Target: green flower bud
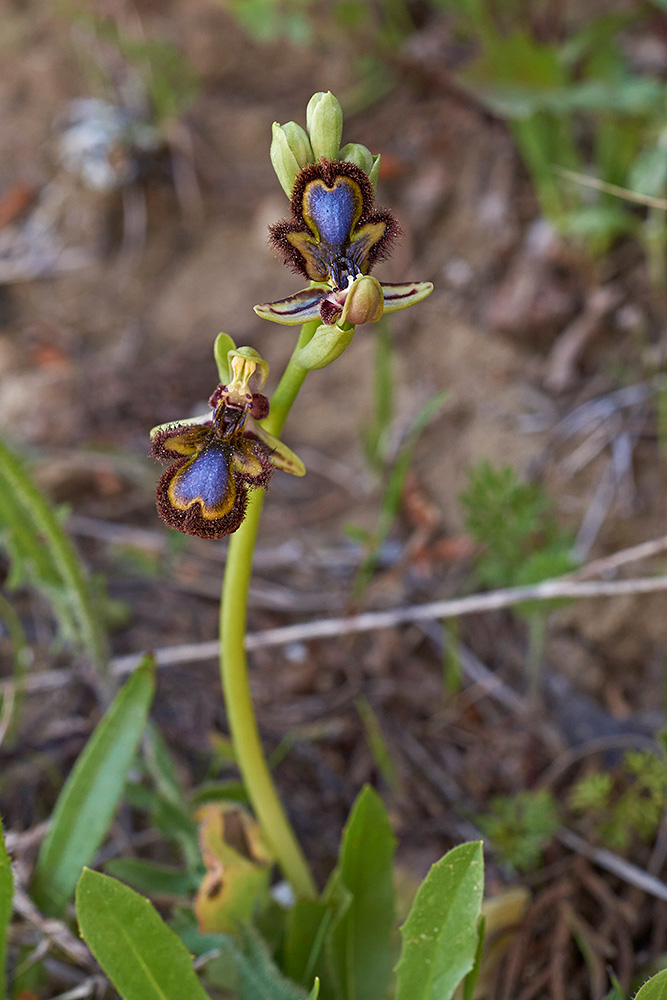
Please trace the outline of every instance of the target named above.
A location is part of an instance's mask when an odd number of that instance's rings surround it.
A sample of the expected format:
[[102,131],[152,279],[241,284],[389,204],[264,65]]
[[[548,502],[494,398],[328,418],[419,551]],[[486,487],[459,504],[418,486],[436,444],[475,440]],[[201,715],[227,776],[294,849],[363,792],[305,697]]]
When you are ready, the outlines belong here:
[[320,325],[311,339],[298,353],[295,357],[295,361],[299,366],[310,370],[324,368],[341,355],[351,342],[354,335],[354,328],[344,329],[336,325]]
[[342,314],[339,322],[354,325],[360,325],[367,322],[376,322],[383,316],[383,293],[380,283],[374,276],[364,275],[356,279],[349,285]]
[[371,183],[375,192],[377,191],[377,186],[379,177],[381,162],[381,154],[376,154],[373,158],[372,168],[368,172]]
[[362,169],[366,173],[370,175],[374,162],[373,156],[367,147],[358,143],[349,143],[340,150],[339,159],[351,162]]
[[297,122],[291,121],[281,126],[282,130],[286,137],[288,144],[298,163],[301,169],[314,161],[313,151],[306,131]]
[[343,113],[340,104],[330,91],[316,93],[309,101],[306,113],[308,131],[315,160],[325,157],[330,160],[336,160],[339,155],[343,124]]
[[288,138],[280,124],[275,122],[272,127],[272,140],[270,150],[270,157],[272,165],[280,183],[288,198],[291,198],[295,180],[301,168],[297,159],[290,146]]

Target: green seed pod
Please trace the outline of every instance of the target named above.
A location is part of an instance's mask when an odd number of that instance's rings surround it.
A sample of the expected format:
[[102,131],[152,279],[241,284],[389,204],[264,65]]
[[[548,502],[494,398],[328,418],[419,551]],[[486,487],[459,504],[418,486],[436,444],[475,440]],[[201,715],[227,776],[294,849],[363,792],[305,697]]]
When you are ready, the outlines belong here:
[[306,114],[308,131],[315,161],[323,157],[330,160],[338,159],[343,126],[343,113],[340,104],[330,91],[316,93],[309,101]]
[[275,122],[272,127],[272,140],[270,150],[270,157],[272,165],[280,183],[288,198],[291,198],[295,180],[301,168],[297,159],[289,144],[288,138],[280,124]]
[[299,366],[310,370],[324,368],[341,355],[351,342],[354,335],[354,328],[344,329],[336,325],[320,325],[311,339],[298,353],[295,357],[295,361]]
[[353,163],[369,175],[373,167],[374,159],[369,149],[364,145],[357,143],[348,143],[340,150],[339,159]]

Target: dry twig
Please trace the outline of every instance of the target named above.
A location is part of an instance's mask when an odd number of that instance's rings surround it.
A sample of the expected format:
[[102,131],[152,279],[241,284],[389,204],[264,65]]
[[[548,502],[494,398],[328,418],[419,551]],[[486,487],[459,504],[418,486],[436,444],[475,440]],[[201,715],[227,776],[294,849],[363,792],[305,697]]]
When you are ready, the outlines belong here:
[[556,835],[558,840],[569,849],[591,861],[599,867],[615,875],[628,884],[637,887],[650,895],[667,902],[667,884],[635,865],[605,848],[594,847],[578,835],[572,831],[562,828]]
[[[319,620],[251,633],[247,635],[246,648],[251,650],[371,631],[436,619],[444,619],[506,608],[528,601],[552,600],[562,598],[586,598],[654,593],[667,590],[667,576],[610,581],[584,581],[565,578],[547,581],[536,585],[502,589],[472,596],[344,617]],[[159,666],[213,659],[218,656],[218,642],[214,641],[155,650],[156,661]],[[134,670],[140,661],[139,656],[125,656],[112,660],[111,669],[114,674],[123,675]]]

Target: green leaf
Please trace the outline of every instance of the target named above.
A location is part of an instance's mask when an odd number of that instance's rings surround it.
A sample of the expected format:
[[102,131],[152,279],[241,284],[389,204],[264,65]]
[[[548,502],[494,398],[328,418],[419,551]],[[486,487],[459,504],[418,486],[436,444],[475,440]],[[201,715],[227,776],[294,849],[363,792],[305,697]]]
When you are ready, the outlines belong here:
[[481,915],[478,926],[478,937],[476,953],[472,970],[465,977],[463,988],[463,996],[462,1000],[474,1000],[476,986],[480,974],[485,942],[485,927],[486,921],[484,916]]
[[309,1000],[318,1000],[320,987],[320,979],[316,978],[309,996]]
[[644,984],[636,995],[635,1000],[667,1000],[667,970],[663,970]]
[[59,916],[72,894],[82,868],[93,860],[110,826],[121,798],[125,782],[145,726],[155,689],[154,660],[147,656],[118,694],[100,722],[79,757],[61,792],[54,809],[50,828],[39,853],[33,887],[34,898],[47,913]]
[[143,747],[144,751],[144,757],[148,770],[161,797],[182,808],[184,794],[178,778],[176,763],[162,734],[157,726],[149,722],[147,726]]
[[248,803],[248,797],[245,787],[241,781],[230,779],[204,782],[191,792],[190,803],[193,808],[210,802],[231,801],[242,803]]
[[319,967],[326,932],[332,918],[332,909],[321,900],[298,899],[287,917],[282,966],[286,975],[306,987]]
[[29,665],[32,661],[32,653],[20,618],[10,603],[0,594],[0,620],[4,624],[12,644],[13,664],[13,676],[1,700],[2,706],[0,713],[0,731],[4,736],[5,745],[13,746],[20,721],[25,692],[25,681]]
[[383,496],[381,501],[377,525],[371,537],[370,549],[358,571],[353,587],[353,596],[358,599],[362,596],[369,584],[377,566],[381,549],[389,536],[399,510],[407,476],[412,463],[414,451],[420,437],[431,421],[437,417],[449,393],[446,389],[436,393],[425,402],[415,417],[409,430],[397,453],[392,467],[388,474]]
[[478,941],[478,927],[483,891],[483,856],[481,842],[460,845],[449,852],[432,867],[418,891],[409,915],[401,930],[403,942],[401,956],[397,968],[396,1000],[450,1000],[460,982],[474,967]]
[[6,959],[8,930],[12,912],[13,888],[13,880],[10,861],[5,845],[1,819],[0,821],[0,1000],[5,1000],[6,994]]
[[149,813],[151,825],[160,831],[168,841],[178,844],[182,853],[186,868],[194,870],[201,862],[201,852],[199,846],[197,825],[186,808],[164,798],[156,788],[148,787],[133,781],[128,781],[125,787],[124,796],[128,803],[134,807]]
[[327,960],[338,1000],[385,1000],[391,976],[392,958],[390,938],[394,915],[393,863],[396,843],[386,810],[379,795],[367,785],[356,800],[343,833],[338,864],[325,891],[324,900],[329,902],[342,892],[350,894],[349,905],[335,916],[327,936]]
[[395,794],[401,793],[401,782],[379,721],[367,699],[362,695],[355,699],[355,706],[365,729],[366,740],[372,756],[380,774],[390,790]]
[[203,867],[200,876],[184,870],[156,864],[140,858],[117,858],[105,863],[105,871],[112,876],[128,884],[139,891],[151,896],[160,896],[188,898],[196,891],[203,876]]
[[193,970],[191,956],[177,935],[168,928],[149,901],[114,879],[85,868],[76,888],[76,910],[81,934],[101,966],[124,1000],[209,1000]]
[[611,977],[612,988],[605,996],[602,1000],[627,1000],[627,996],[625,992],[621,987],[616,976],[612,975]]

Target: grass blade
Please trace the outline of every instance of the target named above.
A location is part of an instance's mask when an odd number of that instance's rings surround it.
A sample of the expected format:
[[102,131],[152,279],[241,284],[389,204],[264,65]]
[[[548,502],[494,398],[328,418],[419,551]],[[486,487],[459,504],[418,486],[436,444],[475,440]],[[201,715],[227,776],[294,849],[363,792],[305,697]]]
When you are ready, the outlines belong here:
[[[44,573],[52,578],[54,568],[66,594],[80,644],[99,668],[105,668],[107,661],[106,639],[99,618],[95,613],[89,585],[86,574],[74,549],[48,501],[36,486],[20,461],[0,438],[0,493],[12,498],[10,503],[3,503],[0,516],[4,525],[11,532],[22,532],[22,549],[27,546],[37,566],[41,565],[42,573],[37,570],[37,581]],[[58,611],[58,601],[55,606]]]
[[153,659],[147,656],[116,697],[84,748],[62,790],[54,809],[51,826],[38,856],[33,892],[36,901],[50,914],[59,915],[71,896],[83,867],[93,860],[110,826],[122,795],[126,778],[133,761],[143,732],[154,693],[155,684]]
[[81,934],[101,966],[124,1000],[208,1000],[208,996],[202,987],[193,969],[191,957],[185,946],[173,931],[169,929],[149,901],[118,881],[85,868],[76,888],[76,910]]
[[4,622],[12,644],[13,656],[13,678],[2,700],[2,707],[0,711],[0,745],[4,742],[13,743],[19,725],[25,690],[25,680],[29,664],[32,660],[32,654],[20,619],[13,606],[0,594],[0,621]]
[[446,389],[428,399],[416,416],[409,431],[399,449],[389,473],[380,506],[377,525],[370,538],[369,549],[358,571],[352,587],[353,598],[358,601],[368,588],[379,561],[380,551],[388,538],[399,511],[406,478],[412,463],[414,451],[420,437],[430,422],[437,416],[449,394]]
[[13,890],[13,880],[10,861],[5,845],[1,820],[0,821],[0,1000],[6,1000],[6,962],[8,930],[12,912]]

